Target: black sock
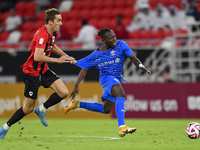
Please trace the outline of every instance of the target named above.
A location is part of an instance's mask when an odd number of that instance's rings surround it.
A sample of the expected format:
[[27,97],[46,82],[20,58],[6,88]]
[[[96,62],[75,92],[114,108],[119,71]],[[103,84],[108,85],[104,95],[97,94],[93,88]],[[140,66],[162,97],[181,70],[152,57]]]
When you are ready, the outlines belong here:
[[9,120],[7,123],[9,127],[13,124],[17,122],[22,119],[25,115],[22,108],[23,107],[19,108]]
[[60,98],[57,93],[53,93],[49,98],[43,105],[46,109],[47,109],[52,106],[60,102],[63,98]]

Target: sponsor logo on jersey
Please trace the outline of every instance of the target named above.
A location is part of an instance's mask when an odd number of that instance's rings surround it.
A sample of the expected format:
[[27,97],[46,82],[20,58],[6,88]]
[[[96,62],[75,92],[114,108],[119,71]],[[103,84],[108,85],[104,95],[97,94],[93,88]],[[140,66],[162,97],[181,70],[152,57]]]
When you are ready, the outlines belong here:
[[55,36],[53,36],[52,38],[53,44],[55,41]]

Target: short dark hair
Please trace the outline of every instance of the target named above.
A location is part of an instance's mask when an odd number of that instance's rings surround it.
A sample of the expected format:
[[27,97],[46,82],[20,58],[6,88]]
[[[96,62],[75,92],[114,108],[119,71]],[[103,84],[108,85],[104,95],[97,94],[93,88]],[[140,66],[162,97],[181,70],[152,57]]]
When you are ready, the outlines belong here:
[[87,25],[88,23],[89,22],[85,19],[82,20],[82,25]]
[[103,40],[105,37],[105,33],[113,31],[111,29],[107,28],[104,28],[100,29],[100,30],[97,35],[101,37]]
[[54,8],[51,8],[45,11],[45,24],[49,24],[48,23],[49,20],[54,21],[55,17],[55,15],[59,15],[60,13],[58,9]]

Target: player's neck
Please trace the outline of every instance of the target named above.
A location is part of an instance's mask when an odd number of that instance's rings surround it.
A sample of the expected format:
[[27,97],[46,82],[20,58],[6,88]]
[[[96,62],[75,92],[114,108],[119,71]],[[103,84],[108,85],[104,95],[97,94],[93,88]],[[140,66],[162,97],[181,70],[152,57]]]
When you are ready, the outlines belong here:
[[107,47],[104,43],[99,49],[98,51],[105,51],[110,49],[110,47]]
[[47,29],[47,31],[51,36],[53,34],[53,30],[51,28],[48,24],[45,25]]

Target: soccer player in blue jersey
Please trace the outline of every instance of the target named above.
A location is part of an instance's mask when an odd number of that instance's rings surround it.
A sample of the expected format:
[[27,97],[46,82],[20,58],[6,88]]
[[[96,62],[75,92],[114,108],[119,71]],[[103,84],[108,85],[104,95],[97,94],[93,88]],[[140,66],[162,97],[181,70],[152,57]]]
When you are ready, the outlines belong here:
[[[122,79],[122,72],[124,60],[124,53],[132,60],[132,62],[142,70],[148,72],[146,73],[152,74],[144,66],[139,59],[134,56],[133,52],[125,42],[120,40],[116,40],[115,33],[111,29],[107,28],[102,28],[98,33],[102,40],[103,44],[92,53],[86,57],[85,57],[74,64],[82,68],[80,72],[70,97],[72,97],[72,100],[68,106],[66,106],[65,113],[66,113],[73,109],[78,108],[83,108],[88,110],[102,113],[109,114],[114,106],[115,104],[115,109],[119,127],[119,136],[124,137],[127,133],[131,133],[136,131],[138,129],[126,126],[124,121],[125,113],[124,105],[125,101],[125,94],[120,82]],[[102,98],[103,104],[99,103],[81,102],[78,100],[74,99],[76,94],[78,94],[79,90],[78,86],[83,78],[86,76],[88,69],[93,66],[100,70],[99,81],[102,87],[104,88]]]

